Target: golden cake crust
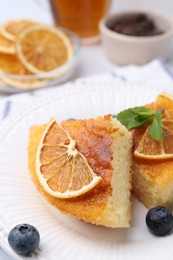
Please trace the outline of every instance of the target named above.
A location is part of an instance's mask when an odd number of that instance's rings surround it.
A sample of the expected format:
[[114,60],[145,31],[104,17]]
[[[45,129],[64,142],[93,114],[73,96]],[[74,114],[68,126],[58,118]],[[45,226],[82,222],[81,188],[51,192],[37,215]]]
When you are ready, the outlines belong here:
[[46,193],[40,185],[35,170],[35,163],[36,153],[40,139],[47,125],[37,126],[33,126],[30,131],[28,151],[29,159],[29,168],[32,179],[40,193],[45,197],[48,202],[63,212],[88,222],[99,224],[106,224],[106,215],[109,205],[109,199],[112,193],[111,178],[113,169],[111,164],[112,160],[112,156],[111,145],[113,140],[112,133],[118,130],[118,129],[112,127],[110,115],[103,118],[100,117],[96,120],[92,119],[88,120],[66,121],[62,121],[62,126],[67,130],[72,138],[76,140],[77,148],[87,159],[92,168],[97,175],[102,177],[102,180],[100,184],[92,190],[86,194],[72,199],[61,199],[55,198]]

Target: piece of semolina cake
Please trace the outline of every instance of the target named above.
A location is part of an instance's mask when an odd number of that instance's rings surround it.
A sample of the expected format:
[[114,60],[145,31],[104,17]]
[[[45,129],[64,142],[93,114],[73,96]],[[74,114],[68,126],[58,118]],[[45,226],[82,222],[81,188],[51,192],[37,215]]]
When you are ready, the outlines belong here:
[[[166,158],[167,154],[169,155],[173,153],[172,143],[173,141],[172,129],[173,125],[173,95],[163,92],[158,95],[153,103],[146,106],[155,110],[160,110],[162,113],[162,118],[163,140],[159,141],[155,141],[150,138],[146,139],[144,148],[143,149],[144,153],[147,154],[163,156],[158,159],[150,158],[140,158],[134,155],[132,158],[132,188],[135,195],[147,208],[151,208],[157,206],[171,206],[173,203],[173,159],[170,157]],[[133,142],[133,152],[137,149],[143,137],[148,125],[143,126],[132,130]]]
[[161,161],[149,161],[136,158],[133,158],[132,169],[132,181],[133,191],[135,195],[147,208],[151,208],[157,206],[170,206],[173,202],[173,160]]
[[132,139],[131,134],[120,122],[108,115],[103,117],[98,117],[94,119],[74,120],[69,120],[61,122],[61,125],[76,142],[76,149],[85,156],[89,164],[97,176],[101,176],[102,180],[98,185],[88,192],[75,198],[65,199],[59,199],[48,194],[42,187],[39,182],[36,172],[36,154],[40,140],[47,125],[35,126],[31,127],[28,147],[29,169],[32,179],[38,190],[48,202],[62,212],[69,215],[90,223],[113,228],[120,227],[129,227],[129,222],[131,218],[131,205],[130,201],[131,179],[131,155]]

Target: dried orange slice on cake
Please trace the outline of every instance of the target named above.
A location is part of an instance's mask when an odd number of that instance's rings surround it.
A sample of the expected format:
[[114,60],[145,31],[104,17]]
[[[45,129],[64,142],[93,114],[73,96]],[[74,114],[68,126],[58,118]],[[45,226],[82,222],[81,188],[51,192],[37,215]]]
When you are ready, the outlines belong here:
[[154,104],[155,109],[159,109],[162,110],[162,114],[163,136],[163,140],[158,141],[153,139],[150,134],[149,131],[149,125],[146,129],[146,127],[142,127],[138,129],[134,129],[134,133],[133,131],[135,143],[138,144],[135,151],[134,152],[135,157],[146,159],[156,159],[154,160],[160,159],[164,160],[166,159],[173,158],[173,104],[173,98],[170,94],[162,93],[158,95],[158,96],[155,103]]
[[31,72],[35,74],[47,72],[51,71],[59,67],[68,61],[73,55],[73,49],[69,39],[61,30],[52,27],[41,25],[35,25],[21,32],[21,33],[17,39],[16,44],[16,48],[17,54],[19,58],[25,67]]
[[4,24],[3,23],[0,30],[3,36],[7,39],[11,41],[15,41],[17,36],[22,32],[20,31],[22,31],[30,26],[35,24],[34,22],[27,20],[13,20],[8,22]]
[[81,195],[86,193],[92,189],[100,182],[102,178],[96,175],[89,164],[85,156],[77,150],[75,140],[71,138],[69,134],[65,130],[62,126],[56,123],[55,119],[52,119],[47,126],[42,136],[40,143],[38,147],[36,158],[36,173],[38,177],[40,184],[45,191],[52,196],[58,198],[65,199],[77,197]]
[[160,93],[157,97],[155,104],[155,108],[158,109],[162,110],[173,109],[173,96],[167,93],[163,92],[164,93]]

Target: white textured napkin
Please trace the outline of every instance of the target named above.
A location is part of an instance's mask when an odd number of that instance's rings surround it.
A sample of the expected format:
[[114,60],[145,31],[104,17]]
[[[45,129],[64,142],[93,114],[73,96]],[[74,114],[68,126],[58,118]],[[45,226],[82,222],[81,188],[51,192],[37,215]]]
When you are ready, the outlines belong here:
[[[74,87],[82,84],[89,83],[91,84],[100,81],[103,83],[112,82],[126,82],[144,84],[146,85],[146,88],[154,84],[162,84],[164,90],[164,86],[173,86],[173,74],[162,60],[155,60],[143,66],[137,66],[131,65],[123,67],[116,66],[113,72],[105,74],[84,78],[80,78],[72,82],[64,84],[66,85],[70,85],[70,87]],[[61,86],[44,89],[30,92],[26,93],[13,95],[0,99],[0,121],[11,115],[19,109],[23,109],[23,107],[27,106],[36,99],[37,99],[43,96],[48,96],[53,94],[61,90],[65,85],[61,85]]]

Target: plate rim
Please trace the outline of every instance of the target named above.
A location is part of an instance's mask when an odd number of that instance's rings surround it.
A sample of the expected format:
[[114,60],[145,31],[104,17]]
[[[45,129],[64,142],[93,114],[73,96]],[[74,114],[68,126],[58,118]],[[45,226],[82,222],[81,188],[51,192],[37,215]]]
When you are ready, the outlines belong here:
[[[64,98],[71,95],[79,94],[83,92],[86,93],[89,89],[89,92],[93,91],[93,90],[97,92],[99,90],[103,91],[112,90],[118,89],[118,91],[126,91],[127,88],[132,88],[132,92],[136,87],[135,91],[139,91],[139,88],[146,88],[147,83],[118,82],[114,81],[111,79],[110,81],[105,79],[103,82],[95,81],[95,79],[89,78],[89,81],[85,81],[83,85],[83,80],[82,78],[77,82],[70,82],[63,85],[57,87],[56,91],[55,92],[53,88],[50,93],[47,93],[47,95],[43,92],[42,96],[34,96],[34,100],[32,100],[26,105],[17,112],[16,112],[12,115],[9,116],[1,121],[0,132],[0,140],[2,139],[1,135],[2,135],[4,131],[12,125],[22,117],[25,117],[26,114],[31,112],[34,108],[34,110],[38,108],[38,107],[50,102],[52,99],[55,100],[60,98]],[[149,84],[149,88],[159,87],[163,87],[163,91],[167,90],[173,93],[173,88],[170,87],[172,86],[165,86],[162,84],[158,84],[156,85],[152,83],[153,84]],[[24,93],[21,93],[17,95],[24,95]],[[106,84],[108,86],[105,86],[105,82]],[[1,148],[1,144],[0,142],[0,146]],[[73,84],[76,83],[78,84]]]

